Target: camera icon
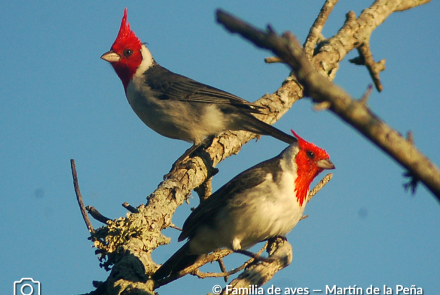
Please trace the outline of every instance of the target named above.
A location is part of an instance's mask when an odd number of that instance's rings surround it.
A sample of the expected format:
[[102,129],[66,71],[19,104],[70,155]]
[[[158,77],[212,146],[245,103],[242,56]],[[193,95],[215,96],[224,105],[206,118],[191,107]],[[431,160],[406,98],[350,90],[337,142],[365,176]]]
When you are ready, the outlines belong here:
[[19,281],[14,281],[14,291],[13,295],[41,295],[41,286],[39,281],[35,281],[31,278],[23,278]]

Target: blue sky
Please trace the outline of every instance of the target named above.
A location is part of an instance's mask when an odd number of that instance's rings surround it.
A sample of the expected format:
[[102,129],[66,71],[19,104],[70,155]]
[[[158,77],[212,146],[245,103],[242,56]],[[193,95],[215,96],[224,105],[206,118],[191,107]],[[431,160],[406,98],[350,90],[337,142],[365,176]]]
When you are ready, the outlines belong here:
[[[2,54],[0,76],[0,160],[1,198],[0,221],[3,238],[0,248],[0,290],[12,291],[14,281],[29,276],[41,282],[43,294],[77,294],[92,291],[92,280],[105,280],[108,273],[100,268],[75,199],[69,160],[75,158],[84,202],[95,207],[110,218],[125,216],[124,201],[136,206],[146,202],[146,198],[157,186],[174,161],[189,147],[187,143],[164,138],[150,130],[137,118],[126,101],[121,83],[112,68],[99,57],[109,49],[117,34],[124,8],[128,6],[128,19],[137,35],[146,42],[157,62],[171,70],[253,101],[276,90],[290,71],[282,64],[267,65],[262,60],[270,54],[227,32],[214,21],[214,10],[222,8],[261,28],[270,22],[279,33],[289,29],[303,42],[324,1],[256,1],[108,1],[104,2],[12,1],[3,3],[1,12],[0,50]],[[291,128],[304,138],[326,149],[336,166],[333,180],[306,206],[307,217],[287,236],[293,247],[294,259],[292,265],[279,272],[267,286],[323,289],[326,285],[376,287],[403,285],[422,287],[427,295],[438,293],[440,262],[440,205],[422,185],[414,197],[403,190],[403,169],[356,131],[329,112],[313,112],[310,100],[304,99],[295,104],[275,126],[287,132]],[[375,60],[386,59],[386,71],[380,74],[384,88],[382,93],[373,92],[368,103],[373,111],[402,134],[412,129],[417,147],[435,163],[440,164],[439,96],[438,21],[439,1],[393,15],[371,35],[371,46]],[[214,178],[214,189],[219,187],[241,171],[280,152],[286,145],[271,138],[263,137],[246,145],[239,154],[219,164],[220,173]],[[356,55],[353,51],[340,65],[335,82],[355,97],[360,97],[371,81],[366,69],[347,62]],[[160,294],[172,294],[182,290],[194,293],[208,293],[214,284],[225,285],[222,280],[187,277],[159,289]],[[357,15],[373,2],[340,0],[322,33],[328,37],[334,35],[343,23],[345,13],[352,9]],[[153,253],[154,260],[162,264],[181,244],[177,242],[178,231],[169,229],[164,232],[173,242]],[[183,205],[172,219],[180,227],[197,201],[196,195],[190,205]],[[225,261],[228,268],[234,268],[244,258],[234,255]]]

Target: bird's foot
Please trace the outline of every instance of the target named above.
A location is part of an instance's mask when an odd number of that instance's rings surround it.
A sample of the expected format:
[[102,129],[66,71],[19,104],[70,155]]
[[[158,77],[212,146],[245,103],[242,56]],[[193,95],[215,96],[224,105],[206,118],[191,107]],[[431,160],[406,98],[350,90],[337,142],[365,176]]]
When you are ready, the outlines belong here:
[[[214,136],[209,136],[202,142],[198,144],[195,144],[192,146],[181,155],[176,161],[173,165],[171,169],[168,173],[164,175],[164,180],[168,179],[169,177],[179,169],[189,169],[188,167],[188,163],[187,158],[191,157],[199,148],[201,148],[205,149],[211,145],[214,138]],[[209,177],[213,176],[218,172],[217,168],[212,167],[212,160],[211,163],[206,163],[206,161],[204,161],[206,166],[208,169],[208,173]]]
[[287,241],[287,237],[286,236],[278,235],[280,236],[276,236],[270,239],[274,241],[279,238],[284,241]]
[[179,169],[186,167],[183,165],[183,161],[191,155],[194,151],[198,149],[201,145],[199,144],[197,145],[195,144],[188,149],[176,160],[171,169],[165,176],[164,174],[164,180],[168,179],[171,175]]
[[407,178],[408,178],[408,180],[407,182],[403,184],[405,191],[406,191],[410,190],[412,195],[415,195],[416,190],[419,182],[420,181],[412,172],[408,171],[404,173],[403,172],[403,176]]

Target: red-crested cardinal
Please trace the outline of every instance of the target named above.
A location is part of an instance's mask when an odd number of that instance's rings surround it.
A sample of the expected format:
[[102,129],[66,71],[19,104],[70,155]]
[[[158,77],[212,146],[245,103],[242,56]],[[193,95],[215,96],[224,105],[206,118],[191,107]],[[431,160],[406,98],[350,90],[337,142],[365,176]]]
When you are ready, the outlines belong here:
[[278,236],[284,236],[292,230],[303,216],[310,185],[314,178],[325,169],[335,169],[326,151],[304,140],[292,131],[293,135],[297,137],[298,141],[292,144],[275,157],[259,164],[239,174],[204,201],[192,212],[185,222],[178,241],[188,239],[187,243],[159,268],[151,277],[155,280],[161,280],[186,268],[191,265],[204,255],[219,248],[227,248],[237,251],[250,248],[257,243]]
[[169,138],[178,139],[193,143],[192,147],[179,158],[180,162],[198,148],[205,137],[215,135],[228,130],[244,130],[259,134],[272,136],[289,144],[294,143],[296,139],[280,130],[257,119],[253,114],[261,114],[265,108],[248,102],[234,95],[174,73],[156,63],[151,53],[130,28],[127,18],[127,9],[125,9],[119,33],[110,50],[100,57],[110,63],[121,80],[129,103],[134,111],[145,124],[158,133]]

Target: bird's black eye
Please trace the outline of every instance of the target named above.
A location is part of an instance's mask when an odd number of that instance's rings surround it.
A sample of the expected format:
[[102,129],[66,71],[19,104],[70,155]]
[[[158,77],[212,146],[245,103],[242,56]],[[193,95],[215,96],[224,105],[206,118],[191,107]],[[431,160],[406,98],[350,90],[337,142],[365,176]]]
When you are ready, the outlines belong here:
[[127,58],[133,54],[133,50],[129,49],[125,49],[123,53],[126,58],[127,56]]
[[309,159],[314,159],[315,155],[312,151],[306,151],[306,154]]

